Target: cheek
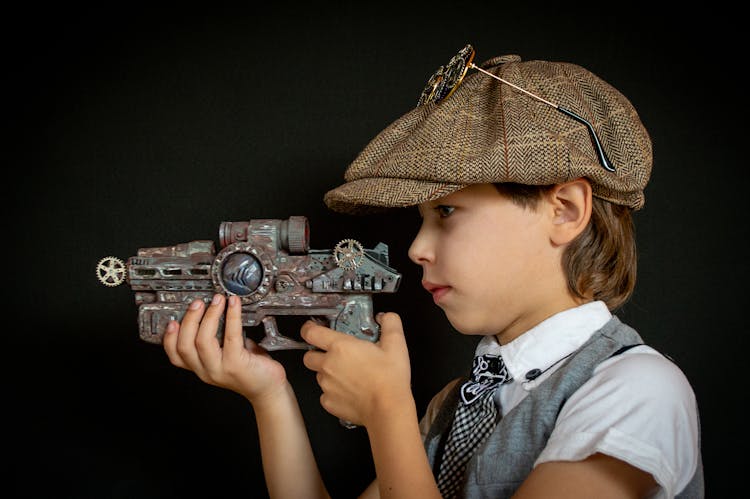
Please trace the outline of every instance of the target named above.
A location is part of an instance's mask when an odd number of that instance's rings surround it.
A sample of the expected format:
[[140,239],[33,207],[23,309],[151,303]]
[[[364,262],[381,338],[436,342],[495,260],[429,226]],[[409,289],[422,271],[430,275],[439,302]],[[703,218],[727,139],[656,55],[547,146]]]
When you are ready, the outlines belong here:
[[453,251],[460,253],[461,257],[452,261],[452,269],[460,279],[463,292],[472,295],[478,306],[496,307],[498,303],[509,303],[514,301],[516,295],[524,290],[544,272],[545,240],[535,231],[522,228],[514,228],[516,233],[496,234],[489,233],[475,240],[470,244],[458,245]]
[[549,239],[544,229],[544,225],[538,217],[532,214],[523,213],[525,216],[519,217],[513,223],[509,223],[503,233],[488,237],[487,244],[487,252],[491,258],[494,254],[498,258],[502,258],[509,272],[533,270],[542,260],[549,249]]
[[489,234],[471,246],[466,248],[468,266],[472,269],[472,273],[486,276],[484,280],[514,273],[524,264],[529,254],[533,249],[533,245],[529,244],[525,237],[518,237],[514,235],[510,237],[500,237]]
[[452,250],[453,257],[444,263],[445,276],[450,282],[459,296],[464,307],[474,316],[481,315],[482,310],[494,308],[494,304],[506,294],[508,288],[514,281],[509,274],[512,269],[512,265],[508,265],[508,260],[514,258],[502,249],[490,244],[486,241],[475,241],[471,244],[456,245]]

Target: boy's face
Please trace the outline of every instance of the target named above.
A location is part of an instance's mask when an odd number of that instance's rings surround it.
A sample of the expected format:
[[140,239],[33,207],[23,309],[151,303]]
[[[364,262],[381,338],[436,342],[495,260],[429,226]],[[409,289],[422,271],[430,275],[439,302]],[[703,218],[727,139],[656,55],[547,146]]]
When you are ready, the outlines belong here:
[[465,334],[485,335],[496,334],[502,343],[506,343],[553,314],[576,305],[568,290],[561,263],[562,248],[550,240],[555,213],[548,196],[543,197],[536,209],[523,208],[500,194],[491,183],[471,186],[439,199],[419,205],[422,225],[409,250],[409,257],[423,269],[423,286],[432,294],[436,304],[443,309],[454,328]]

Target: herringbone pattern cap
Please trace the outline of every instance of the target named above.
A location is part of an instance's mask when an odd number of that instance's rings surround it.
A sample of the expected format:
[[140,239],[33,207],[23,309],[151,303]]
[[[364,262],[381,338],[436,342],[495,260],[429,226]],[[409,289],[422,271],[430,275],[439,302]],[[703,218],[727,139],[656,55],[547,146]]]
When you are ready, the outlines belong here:
[[409,111],[378,134],[359,154],[345,172],[346,183],[326,193],[324,201],[332,210],[354,214],[415,205],[441,197],[472,184],[510,182],[531,185],[547,185],[584,177],[591,180],[594,196],[639,210],[644,204],[643,190],[649,179],[652,165],[652,144],[648,133],[631,103],[616,89],[586,69],[571,63],[540,61],[522,61],[517,55],[492,58],[481,67],[553,103],[575,112],[591,123],[616,171],[610,173],[600,165],[587,127],[559,111],[475,70],[471,70],[454,94],[439,103],[429,103]]

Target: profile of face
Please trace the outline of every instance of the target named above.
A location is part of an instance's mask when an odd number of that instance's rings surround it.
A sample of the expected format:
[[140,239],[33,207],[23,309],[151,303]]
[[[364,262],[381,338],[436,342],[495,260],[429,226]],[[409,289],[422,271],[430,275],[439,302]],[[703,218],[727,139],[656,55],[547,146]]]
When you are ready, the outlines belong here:
[[419,205],[419,212],[422,218],[421,226],[409,250],[409,258],[422,267],[422,283],[457,331],[470,335],[497,335],[502,343],[506,343],[555,312],[573,305],[561,265],[562,246],[554,240],[560,220],[559,206],[546,196],[535,209],[519,206],[503,195],[491,184],[477,184],[465,188],[442,198]]

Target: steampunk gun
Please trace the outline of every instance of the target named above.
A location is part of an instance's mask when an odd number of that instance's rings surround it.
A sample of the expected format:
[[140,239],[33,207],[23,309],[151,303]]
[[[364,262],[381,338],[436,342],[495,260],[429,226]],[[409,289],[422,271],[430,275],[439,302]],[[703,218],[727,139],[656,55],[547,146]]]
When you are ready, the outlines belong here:
[[[112,287],[127,282],[135,293],[140,339],[150,343],[161,344],[167,324],[172,320],[181,321],[190,303],[197,298],[209,303],[215,293],[239,296],[242,306],[242,325],[249,327],[263,325],[266,336],[258,343],[267,350],[312,349],[312,345],[281,335],[276,324],[276,316],[309,316],[326,320],[330,328],[374,343],[379,337],[379,327],[373,316],[372,294],[397,292],[402,276],[389,266],[388,246],[381,242],[372,249],[366,249],[356,240],[344,239],[331,250],[309,249],[309,224],[306,217],[293,216],[285,220],[265,219],[221,223],[219,229],[220,251],[216,254],[213,240],[200,240],[164,247],[141,248],[125,262],[113,256],[102,258],[97,265],[97,277],[102,284]],[[223,338],[223,318],[217,336]]]

